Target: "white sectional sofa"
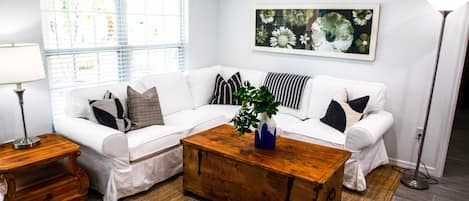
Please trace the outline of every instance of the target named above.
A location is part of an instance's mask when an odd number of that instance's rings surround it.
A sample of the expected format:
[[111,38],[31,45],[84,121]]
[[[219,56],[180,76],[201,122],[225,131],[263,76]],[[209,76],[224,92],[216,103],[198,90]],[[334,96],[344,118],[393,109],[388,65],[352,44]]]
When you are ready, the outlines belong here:
[[[114,200],[146,190],[156,183],[160,182],[182,171],[182,150],[180,139],[228,122],[238,112],[239,106],[227,105],[208,105],[212,94],[216,75],[219,73],[226,78],[239,71],[243,81],[249,80],[255,86],[261,86],[268,72],[220,66],[214,66],[182,73],[178,72],[155,75],[150,75],[136,82],[79,89],[72,91],[66,98],[66,117],[55,120],[55,127],[57,132],[81,145],[82,154],[78,161],[87,171],[93,188],[104,194],[104,200]],[[348,188],[362,191],[366,189],[365,175],[378,166],[388,163],[388,160],[382,136],[393,124],[393,116],[384,110],[385,88],[384,84],[339,79],[318,74],[308,81],[298,110],[281,107],[279,113],[274,117],[280,131],[280,136],[347,150],[353,153],[351,158],[346,162],[344,184]],[[156,86],[158,91],[165,124],[164,126],[152,126],[124,133],[92,122],[86,119],[89,114],[88,99],[101,99],[106,90],[110,90],[124,102],[126,98],[126,85],[130,85],[141,91]],[[318,121],[324,114],[332,97],[342,88],[346,88],[351,99],[367,95],[371,96],[370,101],[364,118],[344,134]]]

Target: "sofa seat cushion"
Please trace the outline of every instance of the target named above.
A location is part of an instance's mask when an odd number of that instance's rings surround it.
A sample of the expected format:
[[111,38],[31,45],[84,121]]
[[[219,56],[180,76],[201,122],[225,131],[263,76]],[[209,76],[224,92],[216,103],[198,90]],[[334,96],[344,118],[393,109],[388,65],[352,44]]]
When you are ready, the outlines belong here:
[[346,135],[331,127],[323,123],[318,119],[310,119],[305,121],[300,121],[294,124],[283,125],[281,128],[282,130],[282,137],[298,140],[330,147],[339,148],[344,149],[345,139]]
[[[288,114],[278,113],[272,117],[274,119],[277,126],[280,130],[280,131],[284,129],[282,128],[287,128],[291,126],[302,122],[300,119],[295,116]],[[282,134],[281,132],[277,134]]]
[[191,135],[223,124],[229,121],[227,118],[219,113],[208,110],[185,110],[166,116],[165,117],[165,121],[166,125],[171,126],[183,128],[189,130],[188,135]]
[[129,157],[130,161],[136,161],[143,158],[147,157],[153,154],[158,153],[172,147],[180,144],[180,139],[184,138],[188,134],[188,129],[182,127],[172,126],[165,126],[155,125],[131,131],[127,133],[129,153]]
[[196,108],[196,110],[202,113],[212,113],[223,116],[229,121],[230,120],[236,115],[241,107],[242,106],[236,105],[206,105]]

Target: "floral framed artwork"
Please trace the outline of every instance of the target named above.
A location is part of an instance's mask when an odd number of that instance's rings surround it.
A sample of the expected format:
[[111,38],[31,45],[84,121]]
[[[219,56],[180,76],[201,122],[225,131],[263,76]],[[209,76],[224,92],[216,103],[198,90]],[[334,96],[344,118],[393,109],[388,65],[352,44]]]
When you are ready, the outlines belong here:
[[253,35],[254,50],[293,54],[320,56],[373,61],[375,56],[379,17],[379,4],[318,4],[294,5],[258,4],[255,8],[255,27]]

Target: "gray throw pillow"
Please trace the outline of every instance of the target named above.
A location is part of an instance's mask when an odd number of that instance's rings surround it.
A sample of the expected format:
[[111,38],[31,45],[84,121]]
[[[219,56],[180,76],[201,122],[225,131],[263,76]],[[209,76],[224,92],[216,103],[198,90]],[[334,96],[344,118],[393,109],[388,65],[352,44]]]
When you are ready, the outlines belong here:
[[141,94],[129,86],[127,88],[127,94],[128,98],[127,100],[128,112],[128,116],[132,123],[131,130],[142,128],[149,126],[156,125],[164,125],[164,121],[160,106],[160,104],[156,87],[154,87]]

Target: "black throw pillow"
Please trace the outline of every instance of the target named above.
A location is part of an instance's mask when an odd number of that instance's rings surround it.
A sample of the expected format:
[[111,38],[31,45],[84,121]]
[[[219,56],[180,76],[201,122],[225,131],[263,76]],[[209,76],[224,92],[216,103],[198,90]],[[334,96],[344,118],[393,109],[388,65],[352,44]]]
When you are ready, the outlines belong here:
[[234,93],[240,88],[242,84],[241,77],[239,72],[238,72],[231,76],[231,78],[225,81],[221,75],[219,73],[216,77],[215,85],[212,97],[210,103],[211,104],[222,104],[235,105],[239,105],[241,104],[238,99],[234,97]]
[[124,109],[122,104],[118,98],[114,96],[111,92],[108,91],[107,90],[102,100],[89,100],[90,105],[92,114],[97,122],[102,125],[116,129],[122,132],[126,132],[130,130],[131,126],[131,123],[129,119],[124,117]]
[[348,101],[341,98],[333,98],[330,103],[326,113],[324,117],[320,119],[320,121],[338,130],[343,133],[344,133],[352,126],[360,121],[367,106],[370,96],[365,96],[363,97]]

